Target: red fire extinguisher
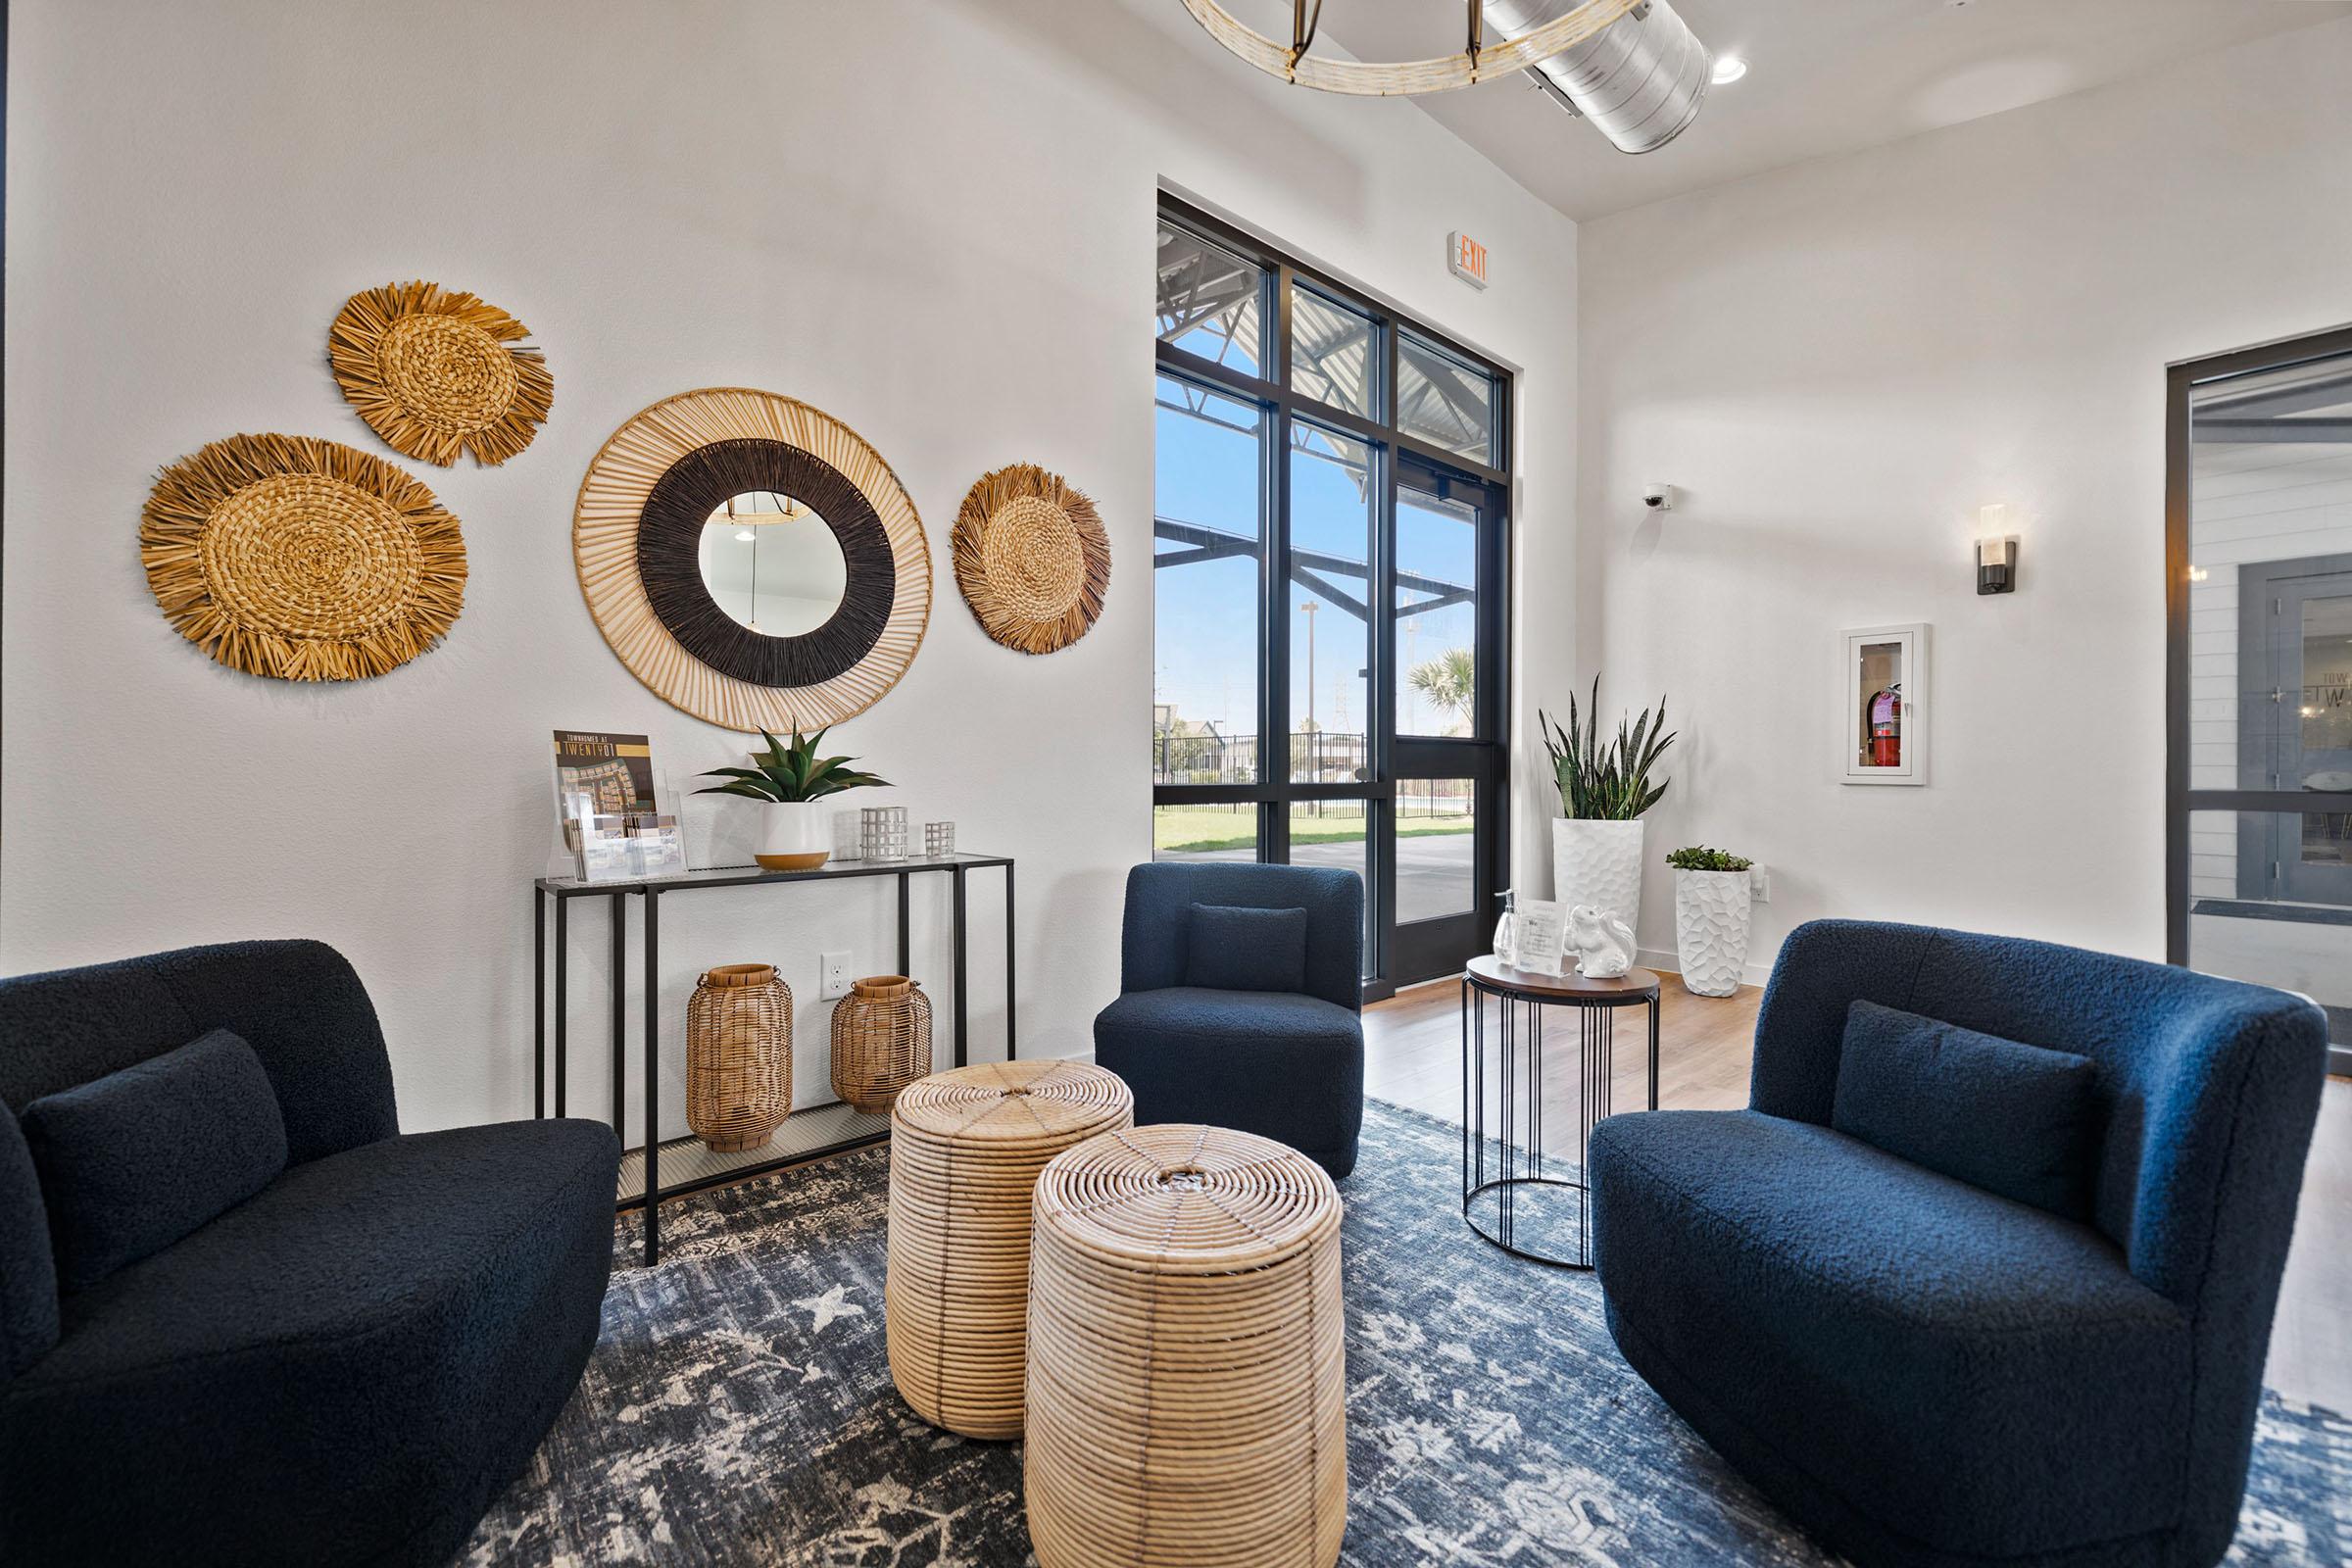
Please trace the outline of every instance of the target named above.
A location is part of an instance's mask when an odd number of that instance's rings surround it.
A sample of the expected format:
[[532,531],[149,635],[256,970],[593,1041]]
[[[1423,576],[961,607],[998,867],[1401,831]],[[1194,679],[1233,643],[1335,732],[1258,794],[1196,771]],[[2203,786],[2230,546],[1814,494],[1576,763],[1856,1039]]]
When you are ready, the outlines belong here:
[[1901,688],[1899,683],[1874,694],[1867,706],[1870,765],[1878,767],[1898,767],[1901,760]]

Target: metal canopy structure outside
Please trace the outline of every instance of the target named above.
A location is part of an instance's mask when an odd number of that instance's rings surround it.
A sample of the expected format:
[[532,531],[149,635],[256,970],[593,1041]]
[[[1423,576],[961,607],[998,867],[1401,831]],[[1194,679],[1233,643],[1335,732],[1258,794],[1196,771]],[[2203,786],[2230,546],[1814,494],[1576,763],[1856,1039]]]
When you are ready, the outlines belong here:
[[[1177,344],[1215,363],[1262,375],[1262,269],[1189,230],[1162,227],[1158,255],[1158,341]],[[1494,386],[1490,373],[1405,329],[1397,333],[1397,425],[1455,458],[1484,466],[1493,464]],[[1354,330],[1353,306],[1316,294],[1327,310],[1292,314],[1292,385],[1315,393],[1315,401],[1345,410],[1373,406],[1371,332]]]

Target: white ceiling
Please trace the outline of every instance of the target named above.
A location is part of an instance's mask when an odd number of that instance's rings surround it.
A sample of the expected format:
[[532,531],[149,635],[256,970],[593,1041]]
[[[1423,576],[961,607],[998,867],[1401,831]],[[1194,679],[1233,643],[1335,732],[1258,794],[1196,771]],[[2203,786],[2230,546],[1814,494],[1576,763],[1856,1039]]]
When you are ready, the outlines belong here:
[[[1524,75],[1415,101],[1532,192],[1575,220],[1589,219],[1820,156],[1863,148],[2133,75],[2229,44],[2352,15],[2352,4],[2327,0],[1672,0],[1710,51],[1741,55],[1751,67],[1744,80],[1711,91],[1696,122],[1674,142],[1645,156],[1624,155],[1533,87]],[[1461,0],[1325,0],[1324,35],[1360,59],[1400,60],[1453,52],[1463,45]],[[1236,12],[1287,34],[1289,5],[1263,1]]]

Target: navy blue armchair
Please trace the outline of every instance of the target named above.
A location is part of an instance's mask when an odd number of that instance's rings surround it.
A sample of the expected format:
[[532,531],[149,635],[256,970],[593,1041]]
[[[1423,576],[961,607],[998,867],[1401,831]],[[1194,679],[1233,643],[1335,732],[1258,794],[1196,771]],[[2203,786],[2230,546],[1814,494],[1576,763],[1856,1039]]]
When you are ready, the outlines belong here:
[[[2237,1524],[2271,1323],[2325,1071],[2326,1020],[2314,1005],[2277,991],[2049,944],[1893,925],[1825,920],[1789,935],[1761,1006],[1746,1111],[1632,1113],[1600,1122],[1590,1145],[1595,1258],[1611,1329],[1625,1356],[1710,1444],[1814,1536],[1861,1565],[2200,1568],[2223,1557]],[[1847,1134],[1853,1074],[1869,1071],[1848,1015],[1867,1028],[1904,1017],[1945,1054],[2015,1044],[2088,1058],[2079,1208],[2073,1215],[1984,1189],[2007,1173],[1961,1181]],[[1879,1143],[1909,1136],[1884,1109],[1926,1123],[1951,1108],[1925,1097],[1880,1108]],[[1978,1139],[1945,1146],[1963,1163],[2016,1140],[2016,1124],[1987,1117]]]
[[[400,1136],[383,1036],[364,987],[343,957],[317,942],[268,942],[196,949],[0,982],[0,1562],[441,1565],[463,1544],[486,1506],[522,1468],[574,1386],[596,1338],[610,1266],[617,1142],[601,1123],[549,1120]],[[47,1218],[28,1107],[141,1063],[151,1078],[161,1057],[219,1028],[243,1039],[268,1081],[247,1080],[270,1118],[273,1180],[168,1246],[83,1286],[62,1288]]]
[[1363,1040],[1360,1020],[1363,895],[1360,877],[1342,869],[1210,862],[1139,864],[1128,875],[1122,941],[1122,994],[1095,1021],[1097,1062],[1124,1079],[1134,1094],[1137,1123],[1199,1122],[1259,1134],[1297,1148],[1342,1179],[1353,1169],[1362,1118]]

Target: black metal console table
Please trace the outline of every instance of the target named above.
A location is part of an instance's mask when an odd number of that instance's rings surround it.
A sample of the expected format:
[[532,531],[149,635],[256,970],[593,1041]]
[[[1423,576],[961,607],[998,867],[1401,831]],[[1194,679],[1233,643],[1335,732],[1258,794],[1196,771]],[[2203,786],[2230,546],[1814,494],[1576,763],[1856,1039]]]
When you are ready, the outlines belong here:
[[[1618,978],[1589,979],[1579,974],[1549,975],[1516,969],[1488,955],[1471,958],[1462,981],[1463,1168],[1462,1206],[1465,1220],[1477,1235],[1512,1255],[1568,1268],[1592,1267],[1587,1153],[1592,1127],[1610,1110],[1613,1068],[1613,1025],[1616,1008],[1640,1004],[1648,1007],[1647,1108],[1657,1109],[1659,1079],[1659,979],[1639,967]],[[1578,1135],[1573,1178],[1547,1173],[1544,1124],[1546,1106],[1544,1012],[1547,1006],[1570,1006],[1578,1017]],[[1487,999],[1498,1001],[1499,1020],[1495,1090],[1500,1123],[1498,1140],[1487,1138]],[[1524,1095],[1525,1137],[1516,1136]],[[1491,1176],[1489,1147],[1498,1144]]]
[[[549,1114],[548,909],[554,908],[553,1114],[566,1114],[568,910],[575,899],[607,900],[612,947],[610,1001],[612,1126],[625,1142],[626,899],[643,900],[642,981],[644,995],[643,1145],[623,1158],[615,1210],[642,1206],[645,1218],[645,1262],[658,1262],[660,1201],[762,1171],[879,1142],[889,1135],[888,1117],[860,1114],[837,1100],[793,1112],[766,1147],[737,1154],[712,1154],[692,1137],[661,1142],[658,1119],[662,1026],[659,934],[662,898],[686,891],[880,877],[896,877],[898,973],[910,972],[910,879],[925,874],[948,875],[954,888],[952,1046],[955,1066],[967,1063],[967,875],[977,869],[1002,868],[1005,903],[1005,1005],[1007,1057],[1015,1054],[1015,863],[1010,858],[961,854],[892,861],[844,861],[803,871],[769,871],[754,866],[700,870],[672,876],[591,884],[567,878],[538,878],[533,885],[535,963],[534,1116]],[[661,1178],[664,1155],[684,1176],[664,1185]]]

